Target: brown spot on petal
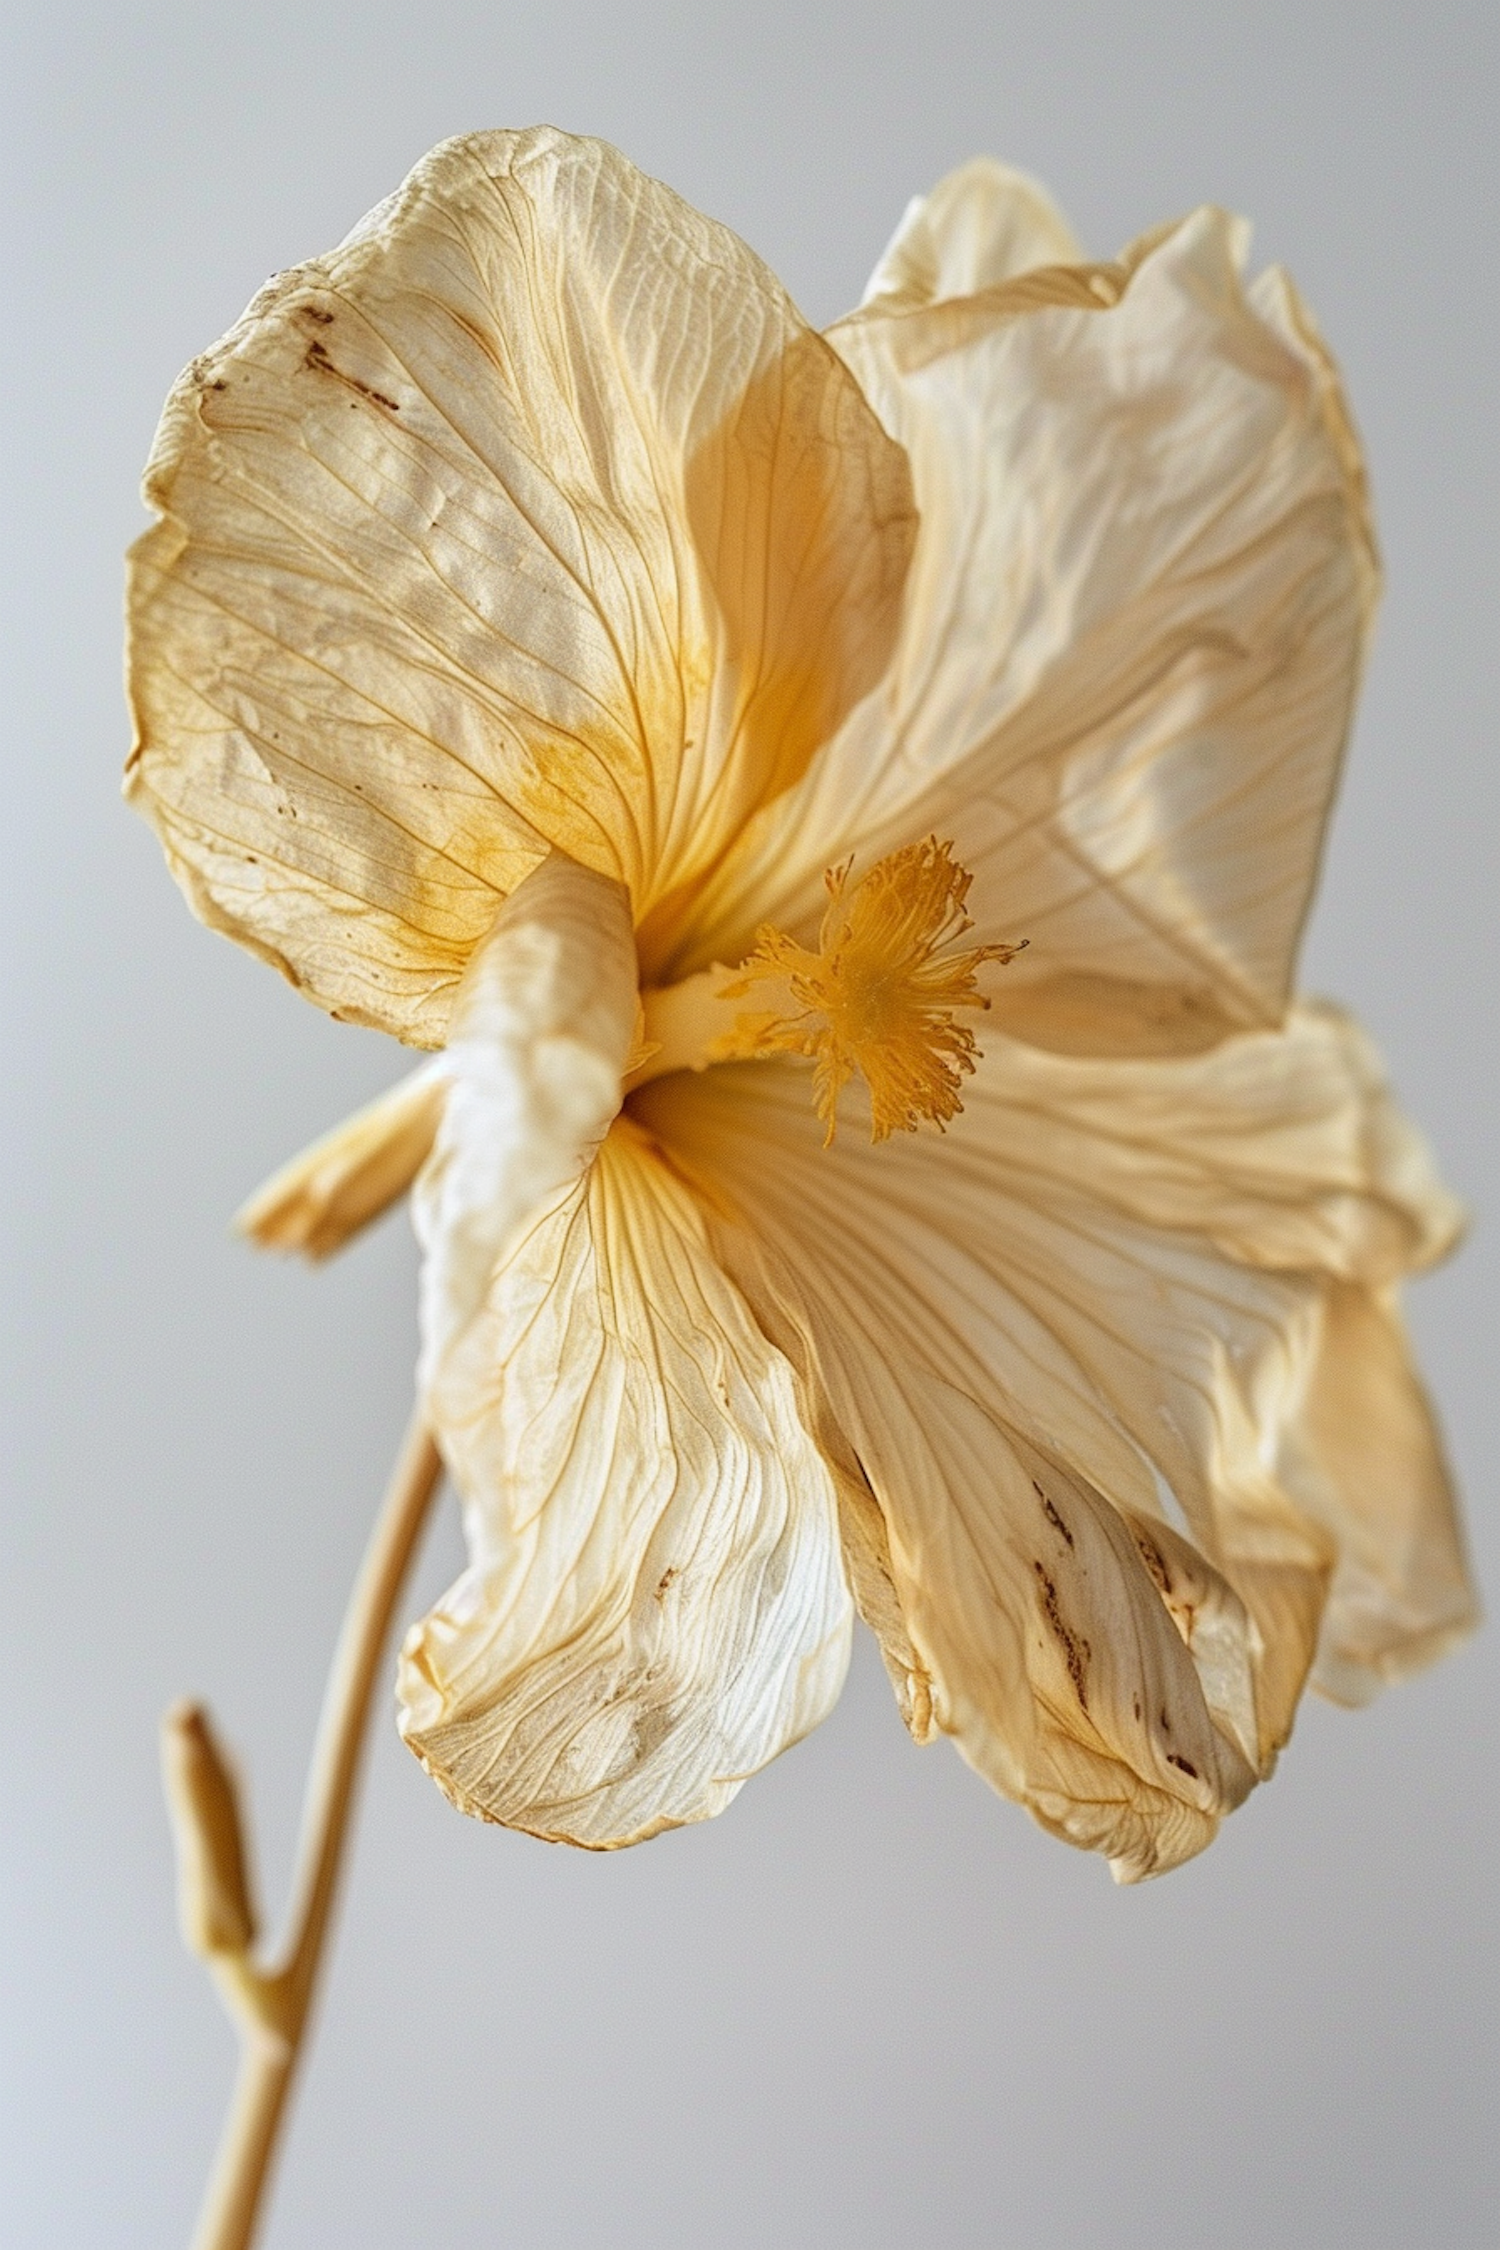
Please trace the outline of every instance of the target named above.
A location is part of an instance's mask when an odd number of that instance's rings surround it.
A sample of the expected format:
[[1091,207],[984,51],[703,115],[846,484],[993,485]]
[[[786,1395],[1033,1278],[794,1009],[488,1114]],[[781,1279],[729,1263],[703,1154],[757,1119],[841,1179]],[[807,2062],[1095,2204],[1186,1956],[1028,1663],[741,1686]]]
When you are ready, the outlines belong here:
[[1074,1538],[1068,1526],[1055,1505],[1037,1482],[1033,1479],[1033,1489],[1041,1505],[1044,1514],[1049,1522],[1065,1541],[1070,1550],[1074,1547]]
[[1163,1597],[1169,1595],[1171,1582],[1167,1567],[1158,1547],[1143,1531],[1135,1530],[1135,1543],[1148,1572]]
[[1062,1617],[1055,1583],[1039,1560],[1033,1566],[1041,1588],[1042,1607],[1047,1623],[1062,1651],[1070,1679],[1081,1708],[1087,1714],[1089,1708],[1086,1681],[1088,1643],[1070,1629]]
[[332,362],[324,345],[315,339],[307,348],[304,364],[309,370],[327,374],[342,383],[368,401],[392,413],[400,413],[399,404],[392,398],[355,376],[339,368]]

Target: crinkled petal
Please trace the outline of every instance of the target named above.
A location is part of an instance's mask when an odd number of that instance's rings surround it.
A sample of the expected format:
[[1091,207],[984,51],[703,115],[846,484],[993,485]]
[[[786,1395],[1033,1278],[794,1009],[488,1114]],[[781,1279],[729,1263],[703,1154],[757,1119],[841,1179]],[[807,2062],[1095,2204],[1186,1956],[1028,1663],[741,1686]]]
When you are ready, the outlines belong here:
[[845,1675],[852,1610],[841,1570],[831,1478],[799,1418],[792,1375],[712,1256],[695,1201],[627,1122],[620,1121],[585,1176],[535,1220],[496,1277],[483,1310],[437,1372],[427,1395],[435,1426],[463,1497],[471,1565],[440,1605],[409,1635],[400,1666],[401,1729],[408,1742],[462,1809],[547,1836],[603,1849],[719,1812],[747,1777],[825,1716]]
[[1037,268],[1080,263],[1083,255],[1069,225],[1045,189],[1026,174],[988,158],[974,159],[945,176],[926,197],[914,197],[869,282],[863,303],[905,309],[973,294]]
[[1391,1098],[1379,1053],[1355,1021],[1328,1003],[1301,1003],[1292,1009],[1281,1032],[1243,1032],[1196,1056],[1096,1059],[1051,1053],[998,1032],[1006,1017],[1003,987],[983,1033],[987,1060],[964,1103],[1002,1163],[1012,1191],[1041,1201],[1080,1187],[1143,1225],[1197,1233],[1237,1263],[1380,1284],[1431,1264],[1451,1249],[1463,1224],[1462,1209],[1442,1184],[1425,1143]]
[[[1096,1061],[992,1035],[949,1133],[865,1146],[854,1131],[826,1150],[796,1065],[667,1078],[633,1102],[738,1226],[725,1225],[723,1252],[758,1308],[756,1259],[777,1261],[778,1319],[819,1333],[804,1355],[820,1364],[841,1321],[892,1368],[920,1358],[1020,1443],[1052,1459],[1140,1526],[1169,1513],[1189,1534],[1171,1567],[1204,1570],[1229,1593],[1215,1596],[1213,1640],[1193,1649],[1214,1718],[1262,1771],[1286,1736],[1316,1647],[1330,1578],[1337,1593],[1322,1640],[1322,1680],[1384,1677],[1460,1632],[1473,1611],[1441,1457],[1399,1337],[1377,1292],[1451,1246],[1459,1218],[1420,1141],[1394,1107],[1370,1042],[1335,1009],[1299,1006],[1281,1033],[1242,1032],[1203,1055]],[[837,1463],[840,1411],[811,1422]],[[899,1556],[903,1499],[878,1491]],[[893,1561],[894,1594],[909,1623],[912,1592]],[[1197,1595],[1176,1610],[1208,1617]],[[845,1435],[868,1474],[862,1441]]]
[[322,1257],[339,1247],[423,1175],[415,1206],[418,1230],[428,1253],[422,1285],[428,1353],[442,1351],[477,1309],[511,1236],[549,1194],[577,1179],[619,1109],[622,1078],[635,1052],[639,1014],[634,940],[624,886],[553,852],[515,887],[470,960],[450,1018],[450,1046],[279,1170],[237,1213],[237,1224],[257,1245]]
[[[1074,1187],[1035,1203],[1036,1178],[1012,1176],[997,1117],[967,1110],[944,1138],[910,1136],[871,1148],[851,1132],[825,1150],[798,1066],[765,1062],[658,1080],[632,1104],[703,1193],[717,1250],[808,1387],[807,1417],[838,1466],[867,1480],[888,1530],[891,1578],[938,1720],[996,1785],[1022,1798],[1052,1826],[1142,1874],[1198,1850],[1284,1737],[1315,1639],[1330,1550],[1267,1473],[1267,1435],[1283,1425],[1304,1390],[1318,1312],[1313,1281],[1234,1267],[1200,1237],[1141,1227]],[[1168,1508],[1193,1527],[1190,1541],[1165,1517]]]
[[830,333],[912,461],[922,525],[893,665],[795,791],[761,814],[701,898],[676,974],[742,957],[751,923],[770,919],[804,940],[817,919],[821,870],[852,851],[863,864],[930,831],[949,839],[975,879],[968,903],[983,941],[1029,942],[1004,979],[1008,1002],[1030,999],[1026,1036],[1100,1053],[1206,1046],[1230,1028],[1280,1019],[1344,740],[1376,581],[1366,499],[1349,417],[1310,319],[1278,276],[1242,287],[1243,227],[1204,209],[1113,267],[1053,269],[928,308],[886,310],[879,299]]
[[1337,1556],[1312,1682],[1336,1701],[1356,1706],[1370,1700],[1382,1687],[1432,1662],[1474,1628],[1479,1609],[1440,1436],[1411,1355],[1393,1293],[1343,1285],[1327,1292],[1316,1364],[1304,1408],[1287,1435],[1281,1472],[1304,1506],[1335,1539]]
[[326,1008],[425,1046],[441,1045],[458,978],[503,898],[552,845],[627,886],[638,919],[693,877],[757,806],[788,786],[886,662],[913,527],[908,471],[845,368],[744,245],[603,145],[542,129],[444,143],[337,251],[275,278],[228,337],[188,368],[169,401],[147,473],[146,496],[162,519],[134,548],[129,580],[130,688],[137,730],[127,786],[154,823],[196,912],[273,961]]
[[[1434,1658],[1472,1626],[1476,1612],[1452,1490],[1439,1439],[1390,1294],[1396,1281],[1447,1254],[1460,1233],[1464,1214],[1440,1181],[1424,1141],[1393,1103],[1375,1047],[1351,1019],[1326,1003],[1294,1007],[1282,1033],[1242,1033],[1203,1056],[1095,1063],[995,1039],[969,1100],[974,1126],[1001,1155],[1011,1190],[1040,1203],[1079,1184],[1135,1222],[1205,1239],[1237,1265],[1321,1278],[1306,1395],[1276,1433],[1278,1486],[1330,1541],[1335,1559],[1312,1682],[1344,1702],[1366,1700],[1388,1681]],[[1307,1628],[1309,1610],[1299,1594],[1289,1606],[1295,1647]],[[1298,1585],[1295,1576],[1269,1579],[1264,1597],[1282,1604]],[[1219,1509],[1234,1506],[1233,1489],[1220,1493]]]

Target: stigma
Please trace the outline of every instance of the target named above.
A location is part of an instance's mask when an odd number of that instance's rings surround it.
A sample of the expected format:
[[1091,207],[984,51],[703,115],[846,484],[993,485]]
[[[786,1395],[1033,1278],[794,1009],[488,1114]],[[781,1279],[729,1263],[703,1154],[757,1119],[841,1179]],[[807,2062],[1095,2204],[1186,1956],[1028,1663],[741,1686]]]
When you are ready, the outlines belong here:
[[953,857],[952,845],[932,836],[884,857],[855,882],[849,859],[825,873],[828,899],[815,952],[772,925],[761,926],[753,953],[715,989],[719,1005],[755,998],[763,1005],[741,1011],[707,1049],[706,1060],[757,1059],[788,1052],[814,1061],[813,1100],[829,1145],[835,1137],[839,1097],[852,1079],[861,1078],[869,1093],[872,1142],[929,1122],[943,1129],[961,1110],[961,1081],[975,1069],[980,1050],[963,1013],[989,1008],[976,974],[987,962],[1009,963],[1025,943],[961,947],[973,925],[964,908],[972,877]]

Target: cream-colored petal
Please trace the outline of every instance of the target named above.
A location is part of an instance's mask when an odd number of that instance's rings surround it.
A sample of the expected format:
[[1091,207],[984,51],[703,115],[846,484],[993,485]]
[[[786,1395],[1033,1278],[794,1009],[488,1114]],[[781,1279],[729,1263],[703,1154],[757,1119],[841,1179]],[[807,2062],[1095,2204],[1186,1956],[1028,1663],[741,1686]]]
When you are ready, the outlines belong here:
[[868,284],[863,303],[903,309],[967,295],[1006,282],[1034,268],[1080,263],[1083,254],[1070,227],[1045,189],[1026,174],[988,158],[976,158],[946,175],[925,197],[913,198]]
[[[1080,1190],[1127,1218],[1147,1251],[1136,1327],[1160,1361],[1145,1389],[1131,1383],[1128,1361],[1075,1325],[1072,1348],[1192,1518],[1196,1537],[1221,1562],[1256,1614],[1263,1643],[1258,1690],[1263,1755],[1285,1737],[1317,1631],[1324,1576],[1320,1544],[1335,1568],[1319,1664],[1333,1678],[1351,1603],[1367,1642],[1383,1634],[1393,1675],[1404,1647],[1439,1649],[1468,1615],[1462,1555],[1441,1461],[1396,1331],[1384,1337],[1371,1294],[1448,1252],[1463,1222],[1421,1139],[1392,1102],[1376,1050],[1354,1022],[1326,1004],[1294,1008],[1283,1033],[1241,1033],[1204,1056],[1099,1062],[1058,1056],[994,1036],[967,1095],[959,1136],[985,1153],[1006,1193],[1065,1220]],[[1164,1377],[1182,1353],[1158,1301],[1176,1246],[1193,1250],[1202,1327],[1221,1334],[1235,1378],[1221,1396],[1215,1434],[1201,1424],[1185,1453],[1165,1438],[1194,1424]],[[1390,1423],[1385,1485],[1331,1449],[1329,1402],[1360,1383],[1390,1403],[1362,1418],[1367,1431]],[[1276,1380],[1245,1388],[1258,1346],[1232,1307],[1275,1309],[1257,1288],[1253,1269],[1284,1276],[1288,1350],[1265,1363]],[[1088,1270],[1060,1246],[1055,1269],[1086,1289]],[[1025,1295],[1024,1262],[1010,1248],[998,1268]],[[1274,1485],[1260,1473],[1260,1460],[1276,1461]],[[1249,1402],[1249,1415],[1226,1412],[1233,1398]],[[1214,1281],[1212,1252],[1227,1261]]]
[[1341,1703],[1362,1705],[1388,1684],[1436,1659],[1475,1626],[1478,1607],[1440,1436],[1411,1356],[1393,1294],[1344,1285],[1328,1291],[1316,1365],[1305,1406],[1286,1437],[1282,1473],[1304,1506],[1331,1533],[1338,1552],[1312,1683]]
[[603,1849],[719,1812],[748,1775],[813,1726],[832,1707],[847,1664],[851,1609],[840,1566],[831,1480],[797,1413],[792,1375],[712,1256],[694,1199],[624,1120],[610,1134],[585,1178],[548,1209],[521,1239],[429,1394],[436,1428],[463,1497],[471,1565],[438,1608],[408,1637],[399,1672],[404,1737],[462,1809],[543,1835]]
[[301,1253],[315,1262],[329,1256],[385,1211],[410,1186],[431,1151],[441,1118],[450,1076],[446,1058],[436,1056],[280,1168],[235,1214],[235,1227],[260,1248]]
[[417,1184],[413,1217],[425,1254],[421,1279],[422,1381],[441,1427],[450,1369],[515,1238],[548,1200],[571,1188],[588,1165],[620,1107],[622,1085],[634,1042],[638,1008],[629,902],[623,885],[554,852],[515,888],[471,960],[454,1006],[444,1063],[449,1084],[435,1145]]
[[1097,1059],[1050,1053],[999,1031],[1008,1019],[1003,980],[984,1030],[985,1061],[964,1095],[973,1133],[993,1149],[1013,1192],[1041,1202],[1079,1186],[1142,1225],[1197,1233],[1241,1264],[1381,1283],[1430,1264],[1450,1250],[1462,1225],[1462,1210],[1442,1185],[1425,1144],[1391,1098],[1377,1049],[1352,1019],[1327,1003],[1294,1006],[1281,1032],[1242,1032],[1201,1055]]
[[1347,1702],[1441,1650],[1472,1621],[1473,1603],[1440,1447],[1383,1289],[1450,1247],[1459,1217],[1418,1138],[1392,1105],[1370,1042],[1330,1007],[1301,1006],[1281,1034],[1242,1033],[1202,1057],[1104,1061],[1058,1056],[993,1034],[947,1139],[861,1148],[854,1133],[823,1152],[804,1073],[742,1072],[739,1082],[664,1080],[649,1115],[763,1234],[808,1244],[804,1264],[822,1274],[842,1268],[848,1302],[918,1300],[920,1321],[964,1388],[1143,1522],[1162,1499],[1175,1504],[1255,1620],[1237,1659],[1253,1678],[1254,1722],[1226,1671],[1209,1703],[1261,1765],[1285,1737],[1316,1646],[1320,1683]]
[[439,1046],[459,976],[503,898],[552,845],[627,886],[638,918],[690,879],[759,804],[791,782],[885,662],[913,528],[908,471],[846,370],[745,246],[603,145],[542,129],[446,142],[334,253],[276,277],[227,337],[188,369],[170,398],[147,473],[146,496],[162,519],[133,549],[129,585],[132,795],[153,821],[196,912],[270,959],[332,1012]]
[[[864,1474],[884,1517],[899,1608],[931,1688],[936,1719],[990,1778],[1067,1833],[1141,1874],[1196,1850],[1285,1736],[1315,1637],[1329,1549],[1267,1473],[1267,1448],[1305,1388],[1319,1299],[1312,1281],[1238,1269],[1198,1238],[1139,1227],[1075,1189],[1039,1207],[964,1113],[944,1137],[901,1137],[872,1148],[851,1131],[825,1150],[799,1066],[767,1062],[661,1079],[632,1097],[632,1106],[702,1190],[718,1252],[809,1388],[808,1418],[840,1467]],[[1060,1684],[1078,1663],[1101,1671],[1085,1707]],[[1192,1524],[1197,1550],[1162,1514],[1167,1507]]]
[[830,333],[912,461],[922,522],[897,654],[887,675],[793,792],[759,816],[705,893],[673,974],[743,957],[754,922],[771,919],[805,942],[817,916],[822,868],[852,851],[861,865],[930,831],[950,840],[975,879],[968,903],[982,940],[1029,941],[1003,980],[1008,999],[1034,994],[1027,1035],[1097,1051],[1206,1046],[1230,1028],[1280,1017],[1349,716],[1376,576],[1357,452],[1327,356],[1285,289],[1241,286],[1244,229],[1205,209],[1114,268],[1073,269],[1073,300],[1061,302],[1067,270],[912,312],[869,307]]

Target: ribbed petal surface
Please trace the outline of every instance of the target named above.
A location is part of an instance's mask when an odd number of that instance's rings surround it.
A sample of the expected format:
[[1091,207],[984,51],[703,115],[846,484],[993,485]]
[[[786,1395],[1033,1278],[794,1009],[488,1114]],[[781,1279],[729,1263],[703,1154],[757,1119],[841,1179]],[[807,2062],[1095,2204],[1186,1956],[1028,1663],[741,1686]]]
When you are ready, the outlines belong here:
[[845,368],[744,245],[603,145],[541,129],[444,143],[336,252],[275,277],[228,336],[189,367],[168,402],[145,481],[160,522],[132,551],[129,680],[138,733],[128,780],[198,913],[272,960],[324,1007],[424,1046],[441,1044],[459,975],[502,898],[551,845],[628,887],[638,919],[707,864],[756,807],[788,786],[885,664],[913,529],[907,468]]
[[[950,1131],[867,1145],[852,1126],[826,1149],[797,1064],[753,1064],[660,1080],[631,1102],[702,1190],[719,1253],[802,1378],[806,1416],[836,1468],[872,1492],[888,1537],[887,1573],[906,1642],[888,1651],[893,1670],[928,1674],[934,1715],[982,1771],[1053,1826],[1139,1875],[1195,1849],[1284,1740],[1316,1649],[1329,1582],[1388,1672],[1460,1629],[1468,1601],[1439,1462],[1385,1356],[1352,1345],[1354,1304],[1451,1241],[1455,1212],[1385,1091],[1362,1036],[1334,1011],[1307,1008],[1281,1033],[1243,1033],[1207,1055],[1108,1062],[1054,1055],[1006,1038],[992,1040]],[[1364,1372],[1403,1440],[1376,1486],[1327,1403]]]
[[1044,268],[966,297],[891,309],[881,297],[829,333],[912,462],[922,525],[894,664],[797,789],[754,821],[701,900],[679,972],[740,957],[752,921],[770,918],[806,942],[823,867],[852,852],[865,864],[929,831],[948,839],[976,878],[969,902],[983,940],[1030,942],[999,991],[1028,1037],[1097,1053],[1189,1047],[1281,1014],[1351,709],[1376,574],[1358,454],[1330,363],[1304,310],[1277,274],[1243,286],[1244,228],[1207,209],[1109,267]]
[[799,1419],[791,1368],[764,1336],[713,1256],[693,1198],[623,1122],[613,1130],[583,1181],[540,1216],[494,1278],[484,1310],[435,1377],[428,1397],[463,1498],[471,1565],[437,1609],[408,1636],[400,1671],[402,1733],[462,1809],[546,1836],[604,1849],[719,1812],[749,1775],[810,1729],[833,1705],[847,1666],[852,1608],[842,1575],[831,1478]]

